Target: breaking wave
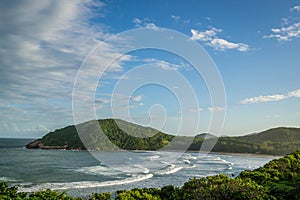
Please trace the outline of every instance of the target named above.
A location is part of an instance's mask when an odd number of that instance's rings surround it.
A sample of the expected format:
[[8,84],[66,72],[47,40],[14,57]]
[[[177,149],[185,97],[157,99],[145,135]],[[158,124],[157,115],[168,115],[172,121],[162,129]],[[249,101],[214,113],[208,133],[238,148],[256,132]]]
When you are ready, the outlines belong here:
[[119,185],[132,183],[148,179],[153,177],[153,174],[149,174],[145,175],[139,175],[129,178],[121,180],[107,181],[102,182],[92,181],[85,181],[73,182],[55,183],[51,183],[33,184],[35,185],[29,184],[24,184],[19,187],[19,191],[22,192],[34,192],[47,189],[56,190],[80,189],[85,188],[89,188],[102,187]]
[[155,174],[159,175],[163,175],[172,174],[176,172],[177,172],[183,168],[184,167],[177,166],[173,164],[168,164],[167,167],[164,168],[155,172]]

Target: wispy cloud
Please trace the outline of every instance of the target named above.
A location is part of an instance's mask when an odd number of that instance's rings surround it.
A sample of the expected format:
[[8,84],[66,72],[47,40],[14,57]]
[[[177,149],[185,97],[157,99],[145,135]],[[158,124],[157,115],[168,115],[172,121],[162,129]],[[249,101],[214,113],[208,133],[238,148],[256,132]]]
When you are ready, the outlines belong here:
[[[272,28],[271,30],[271,34],[263,36],[263,38],[273,38],[277,40],[278,41],[292,41],[292,40],[300,37],[300,25],[299,18],[282,18],[283,23],[282,23],[281,27]],[[300,6],[294,6],[294,7],[289,10],[291,11],[300,11]]]
[[135,18],[134,17],[133,22],[135,25],[135,27],[139,28],[143,27],[147,28],[156,29],[160,28],[153,22],[155,21],[148,19],[150,18],[138,19],[140,18]]
[[296,90],[289,92],[285,94],[277,94],[261,96],[253,97],[245,99],[240,101],[240,103],[245,104],[259,103],[263,102],[278,101],[293,97],[300,97],[300,89],[299,89],[297,90]]
[[270,95],[254,97],[249,98],[242,100],[241,101],[242,104],[244,104],[257,103],[262,102],[277,101],[282,100],[287,98],[287,96],[279,94],[274,94],[276,95]]
[[153,58],[149,58],[142,60],[148,63],[152,63],[156,65],[155,66],[163,70],[168,70],[166,71],[172,70],[176,70],[183,69],[187,70],[192,67],[187,63],[181,61],[181,62],[177,64],[168,62],[164,60],[161,60]]
[[294,23],[287,26],[279,28],[275,28],[271,29],[272,33],[272,34],[263,37],[266,38],[274,38],[279,41],[290,41],[296,38],[299,38],[300,36],[300,23]]
[[176,21],[177,21],[181,18],[180,17],[175,15],[171,15],[171,18],[175,20]]
[[287,94],[288,97],[300,97],[300,89],[292,91]]
[[294,7],[289,10],[293,11],[300,11],[300,6],[294,6]]
[[191,39],[200,41],[209,46],[213,47],[214,49],[223,51],[229,49],[235,49],[242,52],[250,50],[250,49],[249,45],[242,43],[234,43],[218,37],[217,34],[223,31],[221,29],[217,29],[213,27],[209,29],[204,31],[200,31],[193,29],[191,29],[192,36]]
[[236,43],[230,42],[226,40],[218,38],[215,38],[210,41],[209,45],[216,49],[221,50],[231,49],[235,49],[239,51],[243,51],[241,52],[247,51],[249,50],[249,46],[247,44],[241,43]]
[[192,40],[196,40],[203,41],[204,42],[213,40],[214,36],[216,36],[218,32],[219,32],[223,31],[221,29],[217,29],[213,27],[211,29],[203,31],[199,31],[194,29],[191,29],[192,36],[191,38]]
[[203,111],[203,108],[192,108],[194,109],[189,109],[189,112],[195,113],[199,113],[199,112]]
[[223,107],[209,107],[208,110],[212,112],[217,111],[222,111],[227,110]]
[[143,98],[143,95],[138,95],[140,96],[135,96],[131,98],[132,100],[136,102],[140,102]]
[[[102,24],[90,24],[89,20],[95,17],[102,17],[96,12],[104,8],[105,4],[98,1],[88,0],[60,1],[53,1],[49,0],[41,1],[21,1],[17,4],[13,2],[4,0],[0,4],[0,17],[1,21],[0,32],[1,37],[0,52],[0,103],[1,110],[5,109],[5,113],[1,111],[0,121],[15,122],[21,130],[27,130],[35,124],[37,118],[42,122],[52,123],[44,125],[51,128],[72,123],[72,113],[71,106],[73,85],[77,70],[85,57],[90,51],[94,47],[99,43],[94,40],[103,40],[112,34],[106,34]],[[106,46],[109,51],[105,55],[92,59],[96,63],[103,63],[103,61],[116,56],[117,51],[112,51],[115,47],[107,43]],[[122,61],[118,61],[111,67],[114,69],[121,69]],[[100,71],[104,69],[100,67],[92,74],[96,74]],[[17,108],[9,107],[6,105],[21,105]],[[85,90],[92,90],[88,83]],[[61,124],[61,119],[64,119],[64,124]],[[49,122],[49,118],[51,118],[53,122]],[[27,107],[23,105],[29,105],[32,107]]]
[[281,116],[279,115],[266,115],[265,118],[279,118]]

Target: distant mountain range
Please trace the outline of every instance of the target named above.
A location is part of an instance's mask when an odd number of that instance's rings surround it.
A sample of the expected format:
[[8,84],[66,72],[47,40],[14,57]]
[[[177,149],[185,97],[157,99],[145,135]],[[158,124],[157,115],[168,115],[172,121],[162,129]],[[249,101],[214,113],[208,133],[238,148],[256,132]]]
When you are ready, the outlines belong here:
[[[223,136],[219,138],[209,133],[203,133],[194,137],[178,136],[163,133],[155,129],[149,127],[145,127],[118,119],[102,119],[100,120],[94,120],[75,125],[68,126],[64,128],[56,130],[47,134],[40,139],[33,141],[26,145],[27,148],[57,149],[100,150],[157,150],[164,147],[170,150],[185,150],[188,146],[188,150],[197,151],[201,150],[204,151],[223,152],[234,153],[252,153],[261,154],[284,155],[300,149],[300,128],[288,128],[282,127],[270,129],[259,133],[236,137]],[[81,133],[79,137],[78,132]]]

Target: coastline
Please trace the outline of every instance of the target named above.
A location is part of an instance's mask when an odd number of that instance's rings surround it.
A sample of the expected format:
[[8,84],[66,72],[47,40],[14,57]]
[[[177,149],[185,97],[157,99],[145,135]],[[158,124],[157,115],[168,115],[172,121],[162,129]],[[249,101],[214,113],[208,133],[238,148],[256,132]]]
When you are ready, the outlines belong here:
[[[91,149],[71,148],[70,149],[67,145],[61,146],[45,146],[41,143],[41,139],[37,139],[37,140],[31,142],[25,146],[28,149],[37,149],[50,150],[48,149],[55,150],[61,150],[80,151],[106,151],[104,152],[111,151],[119,152],[122,151],[129,151],[135,153],[155,152],[158,152],[158,150],[129,150],[123,149],[115,150],[111,150]],[[177,152],[192,153],[214,154],[219,155],[225,155],[242,156],[253,157],[270,158],[277,159],[283,157],[283,155],[266,154],[254,153],[246,153],[226,152],[217,152],[213,151],[207,152],[191,150],[169,150],[163,152]]]
[[222,155],[229,155],[240,156],[253,157],[268,158],[278,159],[284,157],[284,155],[280,156],[281,155],[264,154],[260,154],[246,153],[237,153],[221,152],[210,152],[211,154]]

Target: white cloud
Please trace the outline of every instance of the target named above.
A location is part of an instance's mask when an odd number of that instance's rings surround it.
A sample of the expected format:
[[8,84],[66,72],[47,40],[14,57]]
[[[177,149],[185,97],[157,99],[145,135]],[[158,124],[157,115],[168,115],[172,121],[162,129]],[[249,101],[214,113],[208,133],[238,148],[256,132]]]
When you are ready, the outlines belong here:
[[278,101],[289,98],[294,97],[300,97],[300,88],[299,90],[295,90],[287,93],[288,94],[277,94],[261,96],[248,98],[240,101],[240,103],[245,104],[259,103],[263,102]]
[[272,32],[273,33],[267,36],[264,36],[264,38],[274,38],[279,41],[291,41],[292,39],[299,38],[300,36],[300,23],[294,23],[285,27],[279,28],[275,28],[271,29]]
[[224,39],[217,37],[217,33],[222,32],[222,30],[221,29],[217,29],[213,27],[209,29],[204,31],[200,31],[193,29],[191,29],[192,36],[191,39],[194,40],[198,40],[205,43],[207,45],[212,47],[217,50],[221,50],[223,51],[229,49],[235,49],[239,51],[247,51],[250,49],[248,45],[243,43],[236,43],[230,42]]
[[134,24],[139,25],[143,22],[142,20],[138,18],[134,18],[133,21]]
[[[292,41],[292,40],[300,37],[300,27],[299,18],[282,18],[283,22],[280,28],[272,28],[271,30],[271,34],[263,36],[263,38],[273,38],[277,40],[278,41]],[[291,11],[300,11],[300,6],[294,6],[294,7],[289,10]]]
[[261,102],[277,101],[287,98],[285,95],[281,95],[277,94],[278,95],[270,95],[262,96],[254,97],[242,100],[241,103],[244,104],[256,103]]
[[140,102],[143,98],[143,95],[139,95],[139,96],[132,97],[131,99],[136,102]]
[[180,17],[175,15],[171,15],[171,18],[175,20],[176,21],[177,21],[181,18]]
[[200,113],[198,112],[203,111],[203,108],[196,108],[192,109],[189,109],[189,112],[196,113]]
[[279,115],[269,115],[265,116],[265,118],[279,118],[281,116]]
[[217,38],[215,38],[210,41],[209,45],[218,50],[235,49],[237,49],[239,51],[247,51],[249,50],[249,46],[247,44],[239,43],[233,43],[223,39]]
[[144,61],[150,63],[154,63],[156,67],[157,67],[163,70],[168,70],[166,71],[172,70],[187,69],[191,67],[191,66],[186,63],[182,62],[181,62],[178,64],[171,63],[166,61],[153,58],[146,58],[148,59],[144,59]]
[[145,26],[147,28],[154,29],[158,29],[159,27],[154,23],[146,23]]
[[[17,4],[8,0],[4,0],[0,2],[0,33],[1,37],[0,50],[0,101],[5,105],[15,105],[19,107],[3,107],[0,105],[1,110],[0,121],[4,120],[12,121],[25,130],[37,123],[36,119],[49,123],[44,125],[53,128],[72,123],[72,107],[71,105],[73,85],[77,70],[85,57],[90,51],[94,47],[98,44],[95,40],[103,40],[111,35],[104,32],[105,30],[102,24],[92,24],[88,21],[94,17],[102,17],[96,11],[101,10],[104,4],[98,1],[88,0],[60,1],[45,0],[43,1],[19,1]],[[93,63],[97,63],[99,67],[91,74],[95,76],[104,68],[98,64],[106,61],[119,55],[116,47],[110,44],[105,44],[108,51],[100,57],[92,58]],[[111,66],[111,70],[118,70],[122,69],[122,62],[131,58],[125,56]],[[86,83],[86,91],[82,92],[84,98],[87,91],[93,91],[89,83]],[[63,125],[60,119],[64,119]],[[6,110],[3,113],[2,108]]]
[[143,27],[153,29],[159,29],[159,28],[154,22],[147,18],[142,19],[136,18],[135,19],[134,17],[133,22],[135,25],[135,27],[139,28]]
[[191,29],[192,36],[191,38],[192,40],[209,41],[213,39],[213,38],[217,33],[222,31],[221,29],[211,28],[211,29],[203,31],[202,32],[194,29]]
[[295,7],[291,8],[291,11],[300,11],[300,6],[293,6]]
[[288,96],[291,97],[300,97],[300,89],[296,90],[293,91],[288,93]]
[[212,112],[217,111],[222,111],[227,110],[223,107],[209,107],[208,110]]

